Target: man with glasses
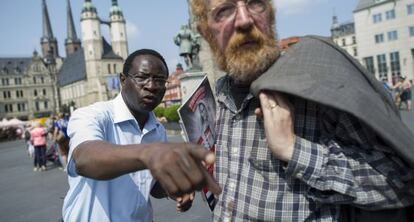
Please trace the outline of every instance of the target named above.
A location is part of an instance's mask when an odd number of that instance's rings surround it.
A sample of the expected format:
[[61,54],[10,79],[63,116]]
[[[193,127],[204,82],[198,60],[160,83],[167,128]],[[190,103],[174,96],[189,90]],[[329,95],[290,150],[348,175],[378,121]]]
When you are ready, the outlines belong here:
[[182,143],[172,144],[165,143],[167,139],[165,129],[157,120],[152,110],[160,103],[165,93],[168,74],[168,68],[162,56],[154,50],[144,49],[133,52],[126,60],[121,75],[120,73],[121,92],[114,100],[96,103],[90,106],[76,110],[69,121],[68,130],[70,141],[69,161],[67,167],[68,178],[70,187],[64,201],[63,210],[63,221],[152,221],[152,210],[149,195],[159,198],[169,196],[177,200],[177,210],[184,211],[191,207],[193,196],[192,192],[207,185],[216,194],[220,193],[220,188],[204,169],[204,164],[210,164],[214,162],[214,154],[208,152],[202,146]]
[[[193,15],[199,32],[209,43],[219,68],[227,73],[216,84],[218,106],[216,128],[217,135],[216,150],[215,176],[223,192],[218,198],[218,202],[214,211],[214,221],[331,221],[360,219],[356,213],[345,219],[340,211],[345,211],[347,206],[355,206],[359,208],[372,210],[401,207],[413,204],[413,199],[405,189],[413,178],[413,171],[367,127],[354,116],[311,101],[276,92],[262,91],[257,98],[249,91],[250,85],[272,66],[280,57],[276,36],[273,3],[269,0],[191,0],[191,6]],[[398,219],[398,215],[390,211],[381,218],[372,217],[370,221],[386,220],[390,221]]]

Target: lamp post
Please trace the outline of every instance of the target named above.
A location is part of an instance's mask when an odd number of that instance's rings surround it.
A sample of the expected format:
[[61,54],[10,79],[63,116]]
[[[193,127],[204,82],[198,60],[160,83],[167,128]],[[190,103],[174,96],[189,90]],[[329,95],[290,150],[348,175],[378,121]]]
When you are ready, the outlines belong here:
[[51,49],[49,49],[48,52],[46,59],[46,64],[52,81],[53,93],[54,112],[57,113],[61,112],[60,111],[60,98],[59,93],[57,76],[56,69],[56,61],[53,55],[53,53]]

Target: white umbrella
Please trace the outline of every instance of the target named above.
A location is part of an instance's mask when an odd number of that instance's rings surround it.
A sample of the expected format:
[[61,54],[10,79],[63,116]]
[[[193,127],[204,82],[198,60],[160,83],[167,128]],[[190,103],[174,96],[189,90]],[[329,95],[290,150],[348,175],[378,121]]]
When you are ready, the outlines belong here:
[[9,120],[6,125],[6,126],[10,127],[14,126],[15,127],[20,127],[18,126],[23,127],[25,124],[26,123],[16,118],[12,118],[14,119]]

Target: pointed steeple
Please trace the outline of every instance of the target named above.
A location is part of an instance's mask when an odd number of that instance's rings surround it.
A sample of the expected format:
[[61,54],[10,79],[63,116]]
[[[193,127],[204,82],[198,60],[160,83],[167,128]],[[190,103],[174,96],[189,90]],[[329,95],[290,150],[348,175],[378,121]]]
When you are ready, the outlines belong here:
[[56,38],[53,36],[53,32],[52,30],[48,12],[46,2],[45,0],[42,0],[42,14],[43,24],[42,22],[43,28],[43,34],[41,39],[42,53],[45,58],[50,52],[55,58],[60,56],[58,54],[57,42]]
[[50,21],[47,7],[46,2],[45,0],[42,0],[42,10],[43,28],[43,34],[42,38],[49,40],[50,39],[54,39]]
[[79,40],[76,33],[76,31],[75,26],[73,20],[72,12],[70,2],[70,0],[67,0],[67,37],[65,41],[65,44],[66,56],[68,56],[76,51],[80,48],[81,44],[80,38]]

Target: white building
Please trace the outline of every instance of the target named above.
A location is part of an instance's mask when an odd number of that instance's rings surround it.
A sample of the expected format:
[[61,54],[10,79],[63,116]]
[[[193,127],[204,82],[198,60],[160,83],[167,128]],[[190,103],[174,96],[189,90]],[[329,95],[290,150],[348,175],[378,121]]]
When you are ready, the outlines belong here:
[[356,38],[358,50],[358,58],[367,68],[371,72],[379,79],[387,78],[391,82],[394,76],[405,75],[410,79],[414,79],[414,0],[359,0],[358,4],[354,12],[354,18]]
[[356,37],[355,33],[354,22],[350,22],[338,23],[337,15],[336,17],[334,14],[333,19],[333,23],[331,29],[331,33],[332,39],[335,43],[346,51],[355,58],[359,57],[358,56],[358,53]]

